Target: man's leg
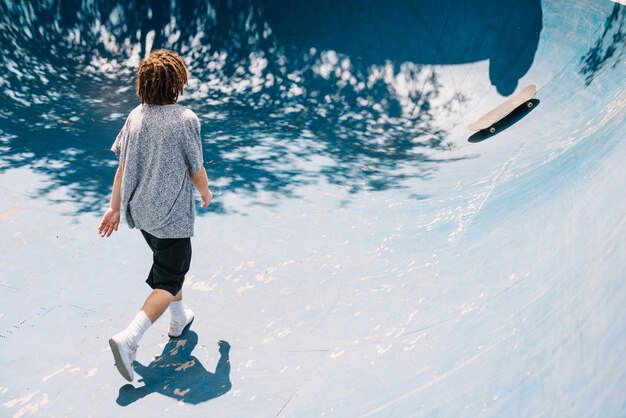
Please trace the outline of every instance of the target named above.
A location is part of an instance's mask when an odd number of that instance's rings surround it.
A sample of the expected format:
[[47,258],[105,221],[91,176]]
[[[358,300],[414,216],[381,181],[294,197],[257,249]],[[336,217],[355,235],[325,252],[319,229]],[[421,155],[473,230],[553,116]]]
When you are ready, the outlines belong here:
[[168,332],[168,336],[171,338],[176,338],[180,336],[187,325],[190,324],[194,317],[193,313],[190,308],[185,308],[182,301],[182,290],[180,290],[173,299],[169,305],[169,308],[171,316]]
[[158,289],[154,289],[145,301],[143,306],[132,321],[127,328],[116,336],[118,340],[123,340],[131,347],[136,346],[147,329],[161,316],[175,296],[166,290]]
[[179,324],[185,324],[186,320],[185,315],[184,308],[182,300],[182,288],[174,297],[172,301],[169,306],[171,317],[170,323]]
[[186,321],[183,303],[182,300],[182,288],[173,299],[169,306],[170,313],[171,315],[171,319],[170,323],[178,324],[184,326],[186,325]]
[[123,377],[129,381],[134,379],[133,361],[135,359],[137,346],[144,333],[162,314],[167,308],[174,297],[171,293],[161,289],[155,289],[147,298],[142,308],[131,322],[126,329],[110,338],[109,342],[114,358],[116,366]]
[[178,292],[177,296],[173,296],[170,292],[160,289],[155,289],[148,297],[143,305],[142,310],[149,319],[153,323],[163,314],[173,300],[180,295],[182,298],[182,292]]

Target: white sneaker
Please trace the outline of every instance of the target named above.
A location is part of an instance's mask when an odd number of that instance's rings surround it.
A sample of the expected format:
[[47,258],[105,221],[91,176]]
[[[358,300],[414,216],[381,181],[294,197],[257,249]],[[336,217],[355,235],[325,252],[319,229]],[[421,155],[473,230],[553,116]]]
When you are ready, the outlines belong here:
[[136,355],[137,345],[133,346],[126,342],[126,338],[120,333],[110,338],[109,342],[114,358],[116,367],[120,373],[127,381],[132,382],[134,378],[134,371],[133,364]]
[[171,338],[176,338],[180,337],[185,327],[193,322],[194,318],[193,311],[188,308],[184,308],[185,321],[184,323],[180,323],[173,320],[170,320],[168,331],[168,336]]

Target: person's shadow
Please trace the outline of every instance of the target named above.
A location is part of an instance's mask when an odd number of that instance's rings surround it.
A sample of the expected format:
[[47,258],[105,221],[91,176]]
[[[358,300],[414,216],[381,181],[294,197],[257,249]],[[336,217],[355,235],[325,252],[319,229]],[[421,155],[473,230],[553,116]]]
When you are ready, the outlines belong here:
[[219,346],[220,357],[214,373],[208,372],[197,358],[191,355],[198,341],[198,335],[194,332],[186,329],[179,339],[170,339],[164,348],[162,354],[154,359],[147,367],[136,361],[134,363],[135,373],[143,377],[139,381],[144,383],[144,386],[136,387],[131,384],[127,384],[120,388],[119,395],[116,401],[120,406],[126,406],[152,393],[158,393],[192,404],[197,404],[220,396],[226,393],[231,389],[232,385],[229,379],[230,369],[229,351],[230,347],[229,343],[223,340],[218,342]]

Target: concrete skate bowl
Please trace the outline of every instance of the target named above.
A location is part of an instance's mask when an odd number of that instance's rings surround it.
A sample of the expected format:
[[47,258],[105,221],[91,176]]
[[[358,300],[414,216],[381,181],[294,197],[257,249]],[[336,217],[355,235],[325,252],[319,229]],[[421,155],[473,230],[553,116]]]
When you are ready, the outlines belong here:
[[[624,416],[626,290],[624,173],[626,96],[624,86],[625,5],[608,0],[580,1],[287,1],[91,2],[70,1],[0,2],[0,289],[0,416],[154,416],[162,411],[180,416],[521,416]],[[194,110],[201,120],[205,163],[215,195],[210,211],[198,211],[192,267],[184,288],[186,302],[197,314],[191,330],[177,342],[166,339],[167,319],[159,319],[144,336],[138,353],[137,380],[127,385],[117,373],[105,341],[131,319],[149,290],[143,283],[152,259],[138,232],[123,225],[111,239],[99,239],[95,230],[109,197],[116,161],[109,148],[129,111],[139,104],[133,92],[134,71],[141,58],[156,47],[176,50],[187,63],[191,79],[179,103]],[[528,84],[537,84],[536,106],[505,120],[494,135],[473,134],[466,126]]]

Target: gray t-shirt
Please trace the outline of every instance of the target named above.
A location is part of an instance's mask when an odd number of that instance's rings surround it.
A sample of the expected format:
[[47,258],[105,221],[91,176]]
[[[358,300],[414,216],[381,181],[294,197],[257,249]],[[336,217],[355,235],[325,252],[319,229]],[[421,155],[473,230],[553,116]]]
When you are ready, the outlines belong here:
[[179,105],[162,105],[142,104],[132,110],[111,149],[124,165],[121,190],[121,207],[130,228],[139,228],[159,238],[183,238],[193,236],[195,209],[194,205],[193,186],[189,171],[197,172],[202,166],[203,162],[199,120],[194,112]]

